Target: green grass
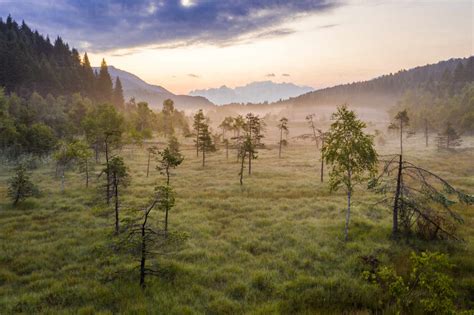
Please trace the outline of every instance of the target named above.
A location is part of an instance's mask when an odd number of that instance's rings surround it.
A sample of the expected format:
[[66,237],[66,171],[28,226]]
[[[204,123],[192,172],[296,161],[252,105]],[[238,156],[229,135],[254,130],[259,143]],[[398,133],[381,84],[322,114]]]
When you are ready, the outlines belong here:
[[[342,242],[345,207],[344,192],[329,193],[327,184],[319,182],[319,165],[312,146],[295,144],[284,149],[283,158],[279,160],[276,146],[262,150],[254,164],[252,177],[245,176],[243,188],[238,183],[238,167],[233,150],[228,162],[222,150],[209,156],[207,166],[203,169],[190,143],[182,145],[186,160],[174,173],[171,182],[177,193],[176,206],[170,214],[170,229],[188,233],[189,237],[182,250],[165,257],[156,257],[153,264],[165,270],[166,277],[147,279],[148,285],[145,291],[139,289],[136,263],[129,256],[114,251],[113,210],[102,204],[93,180],[90,188],[85,190],[83,178],[71,170],[66,177],[66,191],[62,193],[52,165],[47,163],[33,172],[32,178],[43,194],[39,197],[29,199],[14,209],[6,198],[6,179],[11,176],[11,168],[2,166],[0,173],[0,313],[69,313],[90,314],[105,313],[208,314],[339,313],[343,312],[365,314],[377,306],[376,289],[362,279],[361,255],[375,255],[386,264],[394,264],[399,270],[403,268],[411,251],[427,249],[448,253],[451,261],[456,265],[454,272],[458,307],[465,309],[473,307],[474,285],[474,217],[472,208],[456,206],[466,221],[459,231],[465,242],[417,242],[396,244],[389,239],[391,223],[389,211],[376,203],[379,198],[359,187],[354,196],[354,207],[348,243]],[[414,143],[406,145],[409,159],[444,176],[458,187],[472,193],[474,189],[473,150],[465,150],[454,154],[440,153]],[[124,194],[121,217],[133,217],[137,210],[146,206],[156,184],[164,182],[164,178],[154,169],[146,179],[146,150],[121,151],[131,171],[133,181]],[[397,151],[381,147],[381,153]]]

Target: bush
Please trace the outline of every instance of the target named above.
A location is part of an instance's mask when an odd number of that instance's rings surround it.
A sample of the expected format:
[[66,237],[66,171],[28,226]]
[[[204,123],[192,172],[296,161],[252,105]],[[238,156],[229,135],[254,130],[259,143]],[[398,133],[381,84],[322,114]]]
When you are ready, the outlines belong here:
[[408,275],[404,276],[399,275],[392,267],[382,266],[378,268],[375,272],[364,271],[364,277],[376,285],[381,292],[382,300],[381,298],[382,307],[394,309],[398,312],[409,314],[415,312],[434,314],[454,314],[454,308],[453,298],[455,297],[455,293],[452,287],[453,283],[453,279],[446,273],[452,266],[448,261],[447,256],[443,254],[435,252],[424,252],[419,255],[412,253],[410,260],[410,266]]

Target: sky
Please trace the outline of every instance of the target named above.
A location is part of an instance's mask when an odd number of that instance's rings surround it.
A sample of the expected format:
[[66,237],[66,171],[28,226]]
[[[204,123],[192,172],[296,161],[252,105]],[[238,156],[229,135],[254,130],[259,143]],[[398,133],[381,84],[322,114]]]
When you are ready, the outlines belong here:
[[4,18],[9,14],[17,21],[25,20],[28,25],[51,38],[59,36],[82,52],[87,51],[93,65],[99,65],[103,57],[108,64],[133,73],[150,83],[160,85],[175,93],[186,94],[191,90],[223,86],[236,87],[255,81],[271,80],[275,82],[287,82],[319,88],[368,79],[392,72],[455,57],[474,56],[474,1],[470,0],[234,0],[38,0],[0,0],[0,16]]

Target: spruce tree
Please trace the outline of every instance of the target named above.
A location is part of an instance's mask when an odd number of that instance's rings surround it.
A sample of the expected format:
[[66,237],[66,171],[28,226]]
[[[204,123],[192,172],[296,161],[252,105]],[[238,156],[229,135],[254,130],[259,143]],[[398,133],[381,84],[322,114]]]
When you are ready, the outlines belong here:
[[112,82],[105,59],[103,59],[101,65],[97,80],[97,91],[96,89],[97,96],[97,100],[104,103],[112,102],[113,90],[113,86]]
[[124,107],[124,102],[125,104],[124,98],[123,89],[120,78],[117,76],[113,93],[113,102],[116,107],[120,109],[123,109]]

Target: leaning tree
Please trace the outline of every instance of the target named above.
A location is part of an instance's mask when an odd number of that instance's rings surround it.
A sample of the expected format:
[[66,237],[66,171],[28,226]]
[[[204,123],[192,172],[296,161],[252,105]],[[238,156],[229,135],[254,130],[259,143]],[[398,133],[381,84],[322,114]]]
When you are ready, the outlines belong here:
[[415,233],[425,239],[444,238],[450,238],[457,239],[456,228],[458,224],[463,222],[462,217],[450,208],[456,203],[455,199],[460,203],[469,205],[474,203],[474,197],[455,188],[447,181],[435,173],[402,159],[402,155],[387,155],[382,161],[384,165],[379,175],[371,181],[369,187],[385,197],[381,201],[391,208],[392,214],[392,236],[395,240],[401,235],[408,236]]
[[366,173],[372,173],[376,172],[377,154],[374,148],[373,136],[364,133],[363,129],[366,129],[366,124],[358,119],[353,111],[348,110],[346,105],[342,105],[332,116],[333,121],[323,147],[324,160],[331,165],[330,180],[330,187],[331,191],[338,190],[342,185],[345,189],[347,194],[347,206],[346,219],[344,233],[344,240],[348,241],[348,232],[351,210],[351,198],[356,184],[362,182],[365,178]]

